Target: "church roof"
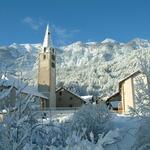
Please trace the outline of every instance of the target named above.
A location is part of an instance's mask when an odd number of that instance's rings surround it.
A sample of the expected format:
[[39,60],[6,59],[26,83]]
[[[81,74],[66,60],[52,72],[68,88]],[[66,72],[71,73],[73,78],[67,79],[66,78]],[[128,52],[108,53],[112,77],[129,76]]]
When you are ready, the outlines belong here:
[[48,23],[46,30],[44,39],[43,44],[43,48],[48,48],[52,47],[51,35],[49,27],[49,25]]

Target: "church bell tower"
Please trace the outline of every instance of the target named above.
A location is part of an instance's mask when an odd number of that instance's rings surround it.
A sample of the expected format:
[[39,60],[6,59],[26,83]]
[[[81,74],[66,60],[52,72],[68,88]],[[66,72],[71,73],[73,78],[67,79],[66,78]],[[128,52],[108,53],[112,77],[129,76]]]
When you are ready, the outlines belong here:
[[51,34],[49,29],[49,25],[47,25],[47,26],[43,43],[43,45],[39,53],[39,57],[38,72],[38,91],[40,92],[47,97],[48,97],[49,100],[45,102],[44,103],[42,107],[56,107],[56,96],[55,92],[56,88],[56,65],[55,50],[52,46],[51,38]]

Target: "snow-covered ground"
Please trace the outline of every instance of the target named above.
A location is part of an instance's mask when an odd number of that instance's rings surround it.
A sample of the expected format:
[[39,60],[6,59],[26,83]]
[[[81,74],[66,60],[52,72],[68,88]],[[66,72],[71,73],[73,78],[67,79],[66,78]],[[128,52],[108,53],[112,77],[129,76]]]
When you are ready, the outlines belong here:
[[[117,131],[118,134],[119,132],[119,136],[116,143],[108,145],[105,149],[108,150],[131,150],[133,146],[135,139],[135,134],[139,126],[139,122],[138,118],[134,118],[128,115],[124,115],[115,113],[114,112],[112,116],[113,132],[116,133],[113,131]],[[54,117],[53,115],[52,120],[58,122],[62,122],[69,121],[69,120],[72,116],[74,114],[69,112],[67,113],[57,113]],[[44,119],[39,121],[43,121],[44,125],[46,123],[49,123],[50,119],[48,118]]]
[[127,115],[114,114],[112,120],[114,124],[114,129],[118,129],[118,130],[120,134],[120,138],[121,138],[119,142],[117,144],[113,145],[107,148],[110,150],[117,150],[115,149],[122,150],[128,150],[132,149],[133,144],[135,140],[135,134],[139,126],[139,120],[137,118],[133,118]]
[[41,122],[45,124],[50,122],[48,121],[56,121],[60,123],[63,122],[67,122],[70,118],[71,120],[72,115],[73,117],[73,112],[68,112],[70,113],[57,113],[50,117],[51,118],[47,117],[43,119],[39,119],[40,123]]

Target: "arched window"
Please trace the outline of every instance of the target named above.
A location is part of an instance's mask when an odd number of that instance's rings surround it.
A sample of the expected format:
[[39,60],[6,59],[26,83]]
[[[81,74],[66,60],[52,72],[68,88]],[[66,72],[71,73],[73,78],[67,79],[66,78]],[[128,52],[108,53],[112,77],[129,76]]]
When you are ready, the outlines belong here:
[[43,58],[44,59],[46,59],[46,55],[44,53]]
[[46,47],[44,47],[44,54],[46,51]]
[[51,55],[53,61],[55,61],[55,55]]
[[56,63],[52,62],[52,67],[55,68],[55,64]]

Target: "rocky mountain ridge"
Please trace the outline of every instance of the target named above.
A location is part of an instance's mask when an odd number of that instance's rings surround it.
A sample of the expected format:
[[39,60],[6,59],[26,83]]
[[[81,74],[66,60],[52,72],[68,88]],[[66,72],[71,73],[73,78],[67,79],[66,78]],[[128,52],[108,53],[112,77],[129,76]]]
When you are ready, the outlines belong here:
[[[57,59],[57,86],[65,86],[74,92],[80,95],[92,94],[99,95],[109,95],[116,91],[117,91],[118,83],[121,79],[138,69],[138,57],[143,55],[147,56],[150,51],[150,41],[138,38],[126,43],[121,43],[112,39],[106,39],[100,42],[90,42],[84,43],[80,41],[56,49]],[[26,78],[30,84],[36,84],[37,78],[38,50],[39,51],[42,44],[15,44],[15,43],[8,46],[0,46],[0,61],[1,59],[0,68],[0,75],[4,74],[8,74],[17,78]]]

